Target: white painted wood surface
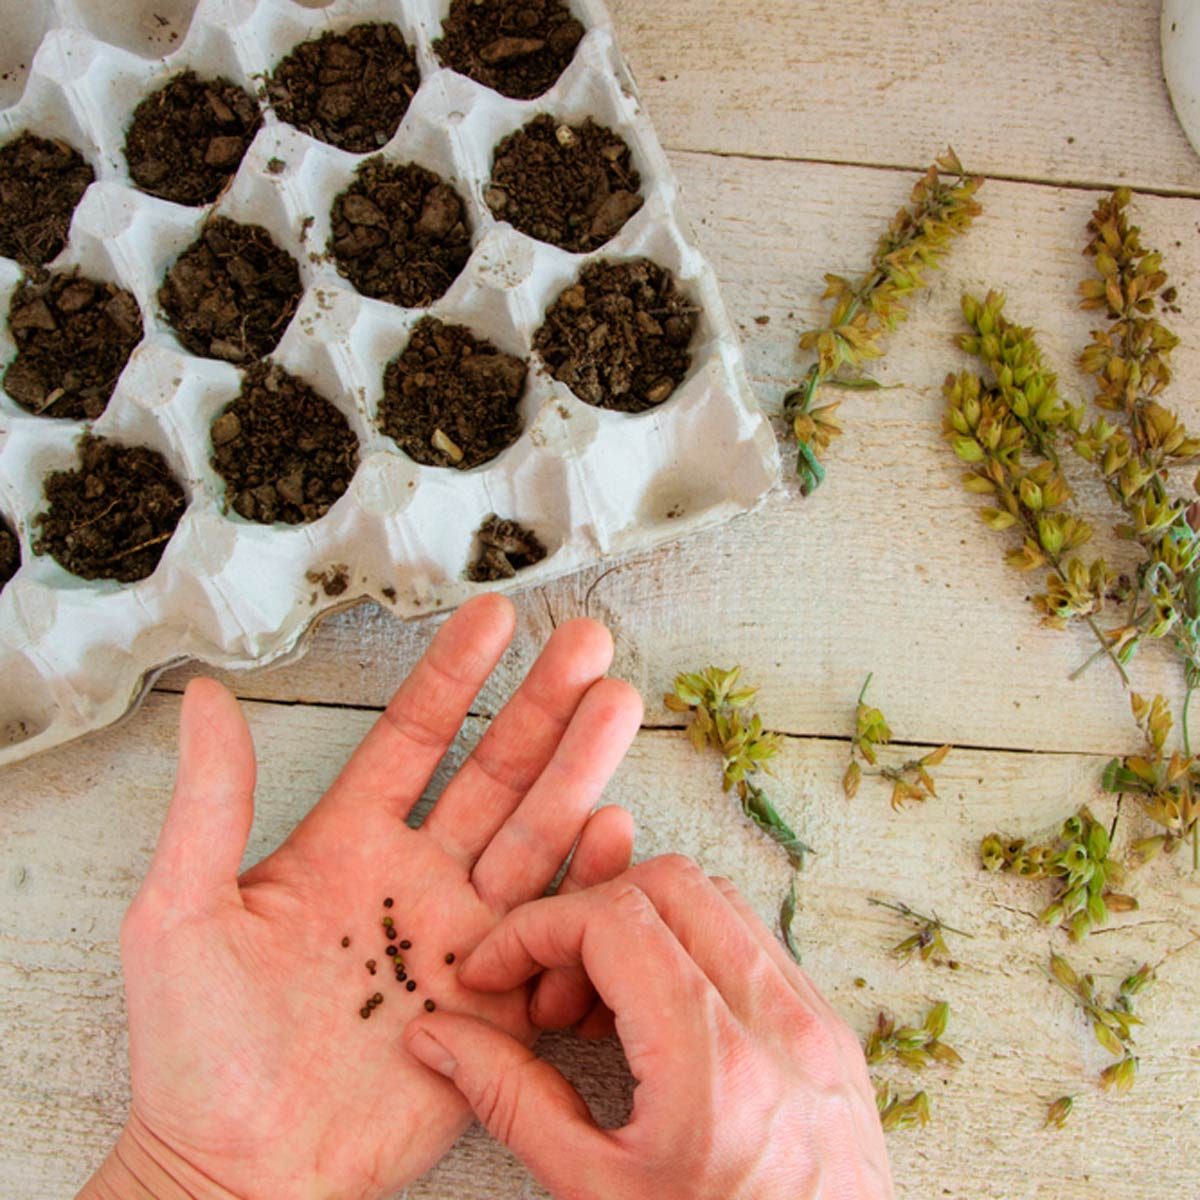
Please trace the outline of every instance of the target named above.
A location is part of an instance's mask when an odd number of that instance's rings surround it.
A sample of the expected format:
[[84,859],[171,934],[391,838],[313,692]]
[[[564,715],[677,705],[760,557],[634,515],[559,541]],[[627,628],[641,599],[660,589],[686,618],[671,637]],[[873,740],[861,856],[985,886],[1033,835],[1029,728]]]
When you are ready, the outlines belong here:
[[[523,596],[519,639],[466,740],[507,693],[554,622],[585,611],[611,622],[619,643],[618,669],[647,695],[647,726],[609,795],[636,813],[642,855],[678,848],[735,879],[770,920],[786,885],[785,865],[716,787],[715,764],[692,755],[657,701],[676,670],[742,661],[770,724],[791,734],[774,796],[819,853],[803,876],[797,930],[809,971],[861,1033],[879,1005],[905,1018],[941,996],[955,1008],[949,1038],[967,1060],[960,1070],[929,1075],[935,1125],[889,1141],[904,1200],[1057,1200],[1199,1198],[1200,947],[1171,960],[1143,1004],[1142,1077],[1132,1095],[1115,1101],[1093,1086],[1105,1056],[1067,1002],[1039,973],[1052,937],[1029,922],[1041,889],[979,872],[974,847],[990,829],[1047,831],[1093,793],[1103,759],[1136,745],[1121,687],[1102,664],[1076,685],[1066,675],[1092,651],[1084,637],[1040,630],[1023,599],[1032,584],[1001,565],[1001,539],[979,525],[939,436],[941,378],[962,361],[951,345],[960,288],[1005,287],[1013,316],[1038,326],[1067,386],[1083,386],[1072,364],[1089,324],[1074,308],[1082,230],[1098,188],[1122,182],[1158,193],[1138,200],[1138,216],[1181,288],[1175,403],[1200,424],[1200,166],[1173,120],[1158,71],[1155,0],[1019,0],[1003,5],[950,5],[938,0],[759,0],[737,7],[710,0],[617,1],[615,19],[738,323],[762,402],[772,406],[796,371],[795,334],[815,316],[823,270],[856,271],[919,167],[947,140],[991,180],[981,194],[986,214],[899,336],[879,374],[904,388],[844,400],[846,435],[829,457],[829,482],[807,502],[788,489],[728,528]],[[99,1159],[123,1118],[128,1076],[115,930],[145,866],[168,795],[181,670],[126,725],[0,776],[0,1195],[41,1200],[69,1194]],[[269,850],[318,794],[428,638],[430,623],[404,627],[371,606],[328,620],[303,663],[233,680],[248,704],[263,764],[252,856]],[[853,698],[867,670],[899,736],[916,743],[969,745],[946,760],[939,800],[897,816],[872,786],[847,805],[838,789]],[[1183,943],[1200,923],[1200,882],[1181,861],[1152,865],[1131,884],[1144,906],[1074,956],[1112,978]],[[476,1129],[411,1196],[427,1200],[539,1196],[513,1159]],[[899,898],[974,931],[956,974],[915,963],[897,971],[885,953],[904,929],[865,903],[869,893]],[[627,1103],[628,1085],[617,1053],[558,1038],[550,1052],[610,1117]],[[1163,654],[1146,654],[1132,670],[1138,688],[1178,693],[1176,666]],[[1068,1090],[1080,1096],[1072,1129],[1041,1133],[1044,1104]],[[1086,489],[1089,511],[1103,521],[1101,496]]]

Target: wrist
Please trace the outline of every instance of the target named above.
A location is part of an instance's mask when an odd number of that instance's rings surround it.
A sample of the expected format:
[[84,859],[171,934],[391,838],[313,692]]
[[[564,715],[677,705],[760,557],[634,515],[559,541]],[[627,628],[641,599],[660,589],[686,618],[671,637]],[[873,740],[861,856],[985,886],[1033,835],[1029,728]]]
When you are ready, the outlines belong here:
[[148,1130],[136,1115],[131,1114],[115,1145],[101,1166],[78,1194],[76,1200],[239,1200],[234,1194],[221,1187],[175,1152]]

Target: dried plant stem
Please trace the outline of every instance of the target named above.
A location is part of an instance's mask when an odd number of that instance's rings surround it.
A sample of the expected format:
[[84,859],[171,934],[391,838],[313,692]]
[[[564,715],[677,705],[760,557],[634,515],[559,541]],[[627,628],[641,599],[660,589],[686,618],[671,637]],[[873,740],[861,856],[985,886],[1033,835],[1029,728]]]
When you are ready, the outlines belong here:
[[893,902],[872,897],[868,897],[868,904],[875,906],[885,908],[911,920],[923,924],[936,926],[943,930],[968,938],[973,939],[975,935],[947,924],[935,915],[927,916],[913,909],[902,902]]

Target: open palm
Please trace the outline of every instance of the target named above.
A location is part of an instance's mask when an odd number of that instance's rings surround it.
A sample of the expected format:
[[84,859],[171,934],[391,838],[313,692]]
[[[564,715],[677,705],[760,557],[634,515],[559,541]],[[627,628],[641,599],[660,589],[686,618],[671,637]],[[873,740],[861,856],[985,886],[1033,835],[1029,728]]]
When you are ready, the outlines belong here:
[[[471,1118],[465,1100],[451,1083],[420,1065],[402,1047],[400,1032],[427,1003],[484,1018],[527,1042],[533,1040],[528,989],[490,996],[464,990],[447,955],[462,959],[511,908],[541,895],[575,847],[563,889],[586,887],[614,876],[628,864],[631,838],[629,815],[615,808],[588,815],[639,726],[642,704],[629,686],[603,677],[611,658],[611,638],[595,622],[574,621],[557,630],[528,676],[456,775],[419,831],[404,823],[512,635],[513,608],[499,597],[484,597],[465,606],[447,622],[332,787],[276,852],[237,878],[253,814],[254,750],[234,698],[210,679],[193,682],[183,702],[179,774],[174,798],[150,871],[121,931],[130,1017],[134,1136],[185,1164],[189,1178],[241,1197],[383,1197],[423,1173],[444,1154]],[[387,948],[401,943],[406,980],[398,980]],[[562,996],[585,997],[567,980]],[[394,921],[395,940],[388,940],[383,918]]]

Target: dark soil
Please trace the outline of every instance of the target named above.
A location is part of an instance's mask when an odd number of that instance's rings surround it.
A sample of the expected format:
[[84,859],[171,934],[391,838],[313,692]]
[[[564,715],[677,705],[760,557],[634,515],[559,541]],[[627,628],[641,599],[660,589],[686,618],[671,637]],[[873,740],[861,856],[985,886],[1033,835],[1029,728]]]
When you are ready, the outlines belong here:
[[214,202],[237,170],[263,120],[257,102],[233,82],[223,78],[204,82],[189,70],[172,78],[161,88],[143,99],[135,109],[125,142],[125,155],[134,184],[149,194],[184,205],[202,205]]
[[63,141],[43,139],[27,132],[0,148],[0,254],[26,264],[42,265],[55,258],[65,245],[73,213],[94,177],[92,168],[77,151]]
[[22,283],[13,295],[8,316],[9,327],[19,352],[2,379],[4,390],[27,411],[48,417],[80,420],[100,417],[132,352],[144,334],[141,313],[133,294],[114,285],[92,280],[75,273],[41,274]]
[[627,262],[594,262],[585,267],[575,283],[564,290],[549,309],[533,343],[552,376],[567,385],[582,401],[603,408],[630,413],[644,412],[664,402],[686,375],[692,359],[688,350],[699,311],[676,289],[672,275],[646,258]]
[[533,99],[551,88],[571,60],[586,30],[561,0],[493,0],[487,4],[473,0],[453,0],[434,49],[443,64],[510,98]]
[[229,506],[245,519],[265,524],[275,523],[300,524],[317,520],[346,492],[359,462],[358,441],[342,413],[307,384],[275,363],[263,362],[249,368],[240,395],[222,410],[211,426],[212,466],[226,483]]
[[384,394],[379,407],[379,427],[416,461],[428,465],[467,469],[491,460],[521,435],[519,404],[525,385],[528,365],[522,360],[502,353],[489,342],[477,339],[468,329],[425,317],[415,328],[405,349],[387,365],[384,376]]
[[349,567],[345,564],[338,563],[331,565],[320,571],[306,571],[306,578],[310,583],[319,584],[327,597],[333,598],[342,595],[348,590],[350,582]]
[[192,353],[240,364],[266,356],[276,347],[297,307],[302,291],[298,265],[261,226],[240,224],[225,217],[216,217],[206,225],[199,239],[183,252],[170,270],[157,296],[181,344]]
[[466,572],[468,579],[475,582],[490,582],[512,578],[520,570],[542,561],[547,555],[547,550],[534,534],[514,520],[503,519],[492,513],[485,520],[476,534],[476,549]]
[[19,540],[6,520],[0,516],[0,592],[16,573],[21,561]]
[[266,84],[266,94],[280,119],[318,139],[354,153],[370,153],[380,148],[393,136],[419,86],[420,76],[416,61],[399,28],[389,24],[360,24],[339,35],[329,31],[317,39],[297,45],[277,66]]
[[470,233],[465,205],[454,188],[435,173],[415,164],[396,165],[376,156],[360,166],[350,187],[336,198],[332,207],[329,251],[341,272],[363,295],[406,307],[426,307],[445,294],[471,256]]
[[587,252],[609,241],[642,206],[639,173],[632,167],[629,148],[615,132],[588,119],[578,127],[562,124],[543,113],[499,143],[495,150],[491,180],[484,197],[493,215],[532,237],[572,252]]
[[39,554],[50,554],[67,570],[84,579],[113,579],[128,584],[152,575],[186,507],[185,493],[164,457],[148,447],[123,445],[89,436],[80,441],[80,467],[51,473],[43,482],[48,506],[34,521],[39,531],[33,550]]

